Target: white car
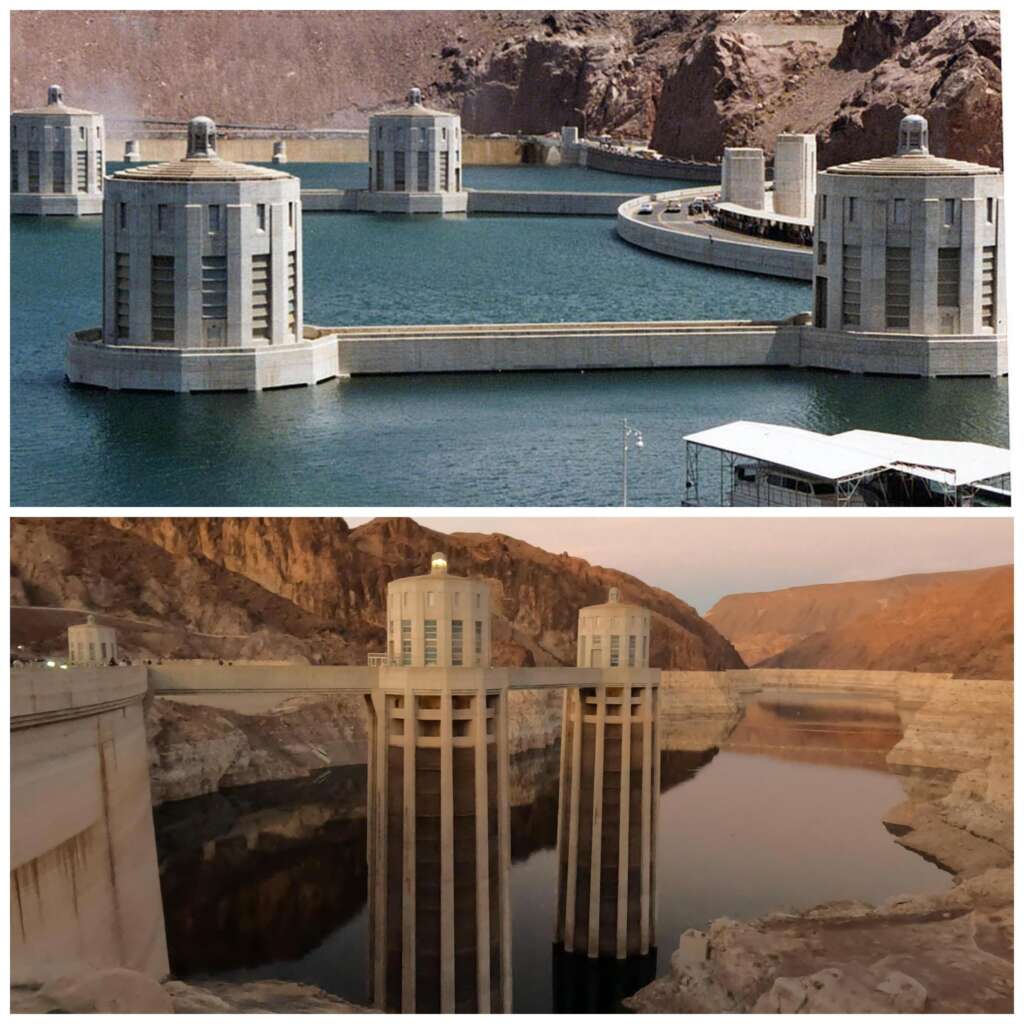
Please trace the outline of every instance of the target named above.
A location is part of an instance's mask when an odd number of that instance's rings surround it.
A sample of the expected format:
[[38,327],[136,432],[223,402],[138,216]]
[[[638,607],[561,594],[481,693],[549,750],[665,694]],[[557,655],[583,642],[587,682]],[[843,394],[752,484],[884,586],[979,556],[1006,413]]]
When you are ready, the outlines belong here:
[[649,215],[653,214],[654,210],[653,204],[648,202],[641,205],[638,210],[638,215]]

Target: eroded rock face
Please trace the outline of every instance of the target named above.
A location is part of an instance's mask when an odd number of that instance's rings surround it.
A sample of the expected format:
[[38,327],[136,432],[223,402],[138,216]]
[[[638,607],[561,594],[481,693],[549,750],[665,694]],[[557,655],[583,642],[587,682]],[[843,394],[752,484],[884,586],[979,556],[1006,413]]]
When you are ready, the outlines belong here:
[[61,977],[35,990],[12,989],[12,1008],[14,1012],[37,1013],[99,1013],[114,1014],[127,1013],[164,1014],[174,1012],[172,999],[156,980],[142,973],[122,968],[111,968],[103,970]]
[[423,528],[409,519],[379,519],[351,531],[340,519],[283,520],[280,518],[115,519],[116,527],[181,559],[199,558],[251,583],[322,622],[332,622],[354,649],[384,649],[386,586],[393,579],[424,573],[434,550],[446,551],[451,573],[485,578],[491,580],[495,664],[500,665],[575,665],[575,636],[578,608],[605,600],[609,587],[618,586],[624,599],[652,609],[651,663],[657,667],[704,669],[743,667],[737,653],[684,602],[627,574],[595,566],[566,554],[556,555],[502,534],[444,534]]
[[221,788],[301,777],[320,767],[348,763],[352,751],[365,751],[366,738],[365,709],[360,697],[346,696],[330,700],[293,700],[266,714],[248,715],[156,697],[147,701],[146,724],[150,755],[150,776],[153,804],[216,792]]
[[664,85],[651,136],[651,147],[668,155],[705,160],[719,160],[725,146],[764,145],[760,128],[771,107],[786,101],[787,95],[808,72],[827,64],[829,52],[811,42],[793,42],[784,46],[765,47],[757,34],[722,30],[701,37],[684,56]]
[[[153,805],[195,797],[231,787],[303,777],[320,768],[367,762],[367,712],[361,695],[344,695],[330,699],[312,695],[301,698],[291,698],[264,714],[246,714],[152,696],[146,704],[146,724],[150,758],[150,775]],[[509,749],[512,754],[548,748],[561,738],[562,693],[553,691],[515,691],[509,695]]]
[[968,571],[910,575],[888,579],[788,588],[773,592],[728,595],[719,600],[705,618],[734,643],[749,665],[793,669],[851,669],[923,672],[949,672],[961,677],[1011,679],[1013,670],[1013,635],[1012,566]]
[[821,132],[822,146],[818,159],[822,167],[869,156],[890,154],[899,121],[905,113],[919,113],[929,119],[931,149],[940,155],[998,166],[1002,164],[1002,102],[1000,26],[997,15],[985,12],[862,11],[848,28],[833,64],[837,70],[852,69],[869,74],[841,103],[831,123]]
[[173,1013],[187,1013],[372,1013],[370,1009],[350,1003],[311,985],[288,981],[266,980],[247,982],[211,981],[198,984],[175,981],[168,982],[163,986],[173,1004]]

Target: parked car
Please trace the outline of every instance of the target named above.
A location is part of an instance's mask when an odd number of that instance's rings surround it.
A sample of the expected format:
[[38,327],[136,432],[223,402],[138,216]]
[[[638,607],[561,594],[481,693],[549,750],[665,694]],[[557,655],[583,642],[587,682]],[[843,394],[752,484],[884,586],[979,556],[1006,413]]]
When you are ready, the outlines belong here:
[[682,209],[680,203],[676,201],[670,201],[666,207],[666,212],[672,214],[676,214],[680,213]]
[[638,210],[638,215],[649,215],[653,214],[654,210],[653,203],[648,202],[641,205]]

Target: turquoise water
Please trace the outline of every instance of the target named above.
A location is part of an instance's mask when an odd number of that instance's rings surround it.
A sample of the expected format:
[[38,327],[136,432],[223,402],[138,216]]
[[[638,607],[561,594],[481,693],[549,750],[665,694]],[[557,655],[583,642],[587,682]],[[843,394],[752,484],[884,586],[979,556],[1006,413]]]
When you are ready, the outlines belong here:
[[[646,448],[634,458],[629,483],[635,504],[676,504],[680,496],[680,439],[684,433],[738,418],[755,418],[832,432],[856,427],[1007,444],[1007,381],[881,379],[787,370],[729,370],[432,376],[416,378],[366,378],[266,394],[181,395],[110,393],[68,387],[63,381],[64,338],[72,331],[100,323],[101,233],[99,220],[13,218],[11,238],[12,501],[19,505],[346,505],[602,505],[621,501],[621,419],[627,416],[643,428]],[[687,264],[642,252],[616,238],[611,218],[537,217],[404,218],[348,214],[315,214],[304,219],[306,321],[320,325],[645,319],[779,318],[810,307],[810,288],[803,284]],[[520,187],[520,177],[563,173],[543,168],[488,169],[510,187]]]
[[[628,175],[622,175],[576,167],[548,167],[537,165],[511,166],[467,166],[462,170],[466,188],[482,190],[505,189],[602,192],[647,192],[692,187],[703,183]],[[280,168],[300,178],[304,188],[366,188],[368,183],[367,165],[360,163],[289,163]],[[122,162],[109,162],[106,171],[112,173],[127,166]]]

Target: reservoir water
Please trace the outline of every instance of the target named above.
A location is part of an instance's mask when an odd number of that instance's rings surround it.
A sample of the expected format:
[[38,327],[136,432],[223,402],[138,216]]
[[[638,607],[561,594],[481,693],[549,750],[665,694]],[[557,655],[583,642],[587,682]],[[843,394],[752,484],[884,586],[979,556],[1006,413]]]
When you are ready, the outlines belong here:
[[[11,498],[17,505],[343,505],[603,505],[620,501],[622,417],[643,428],[646,446],[630,472],[633,504],[675,504],[680,500],[681,435],[736,418],[762,419],[832,432],[856,427],[1007,444],[1007,380],[901,380],[782,370],[730,370],[430,376],[328,382],[315,388],[257,394],[174,395],[103,392],[70,388],[62,379],[66,334],[100,323],[101,229],[99,218],[20,218],[11,219]],[[612,218],[538,217],[403,218],[352,214],[310,214],[304,218],[305,302],[307,322],[323,325],[418,323],[780,318],[810,307],[810,288],[797,282],[702,267],[644,253],[617,238]],[[481,186],[515,188],[611,188],[629,191],[628,179],[583,169],[473,168]],[[289,165],[289,170],[317,181],[364,172],[362,165]]]
[[[513,998],[516,1012],[616,1009],[619,1000],[667,969],[681,932],[721,916],[744,918],[841,899],[880,901],[899,894],[947,888],[950,876],[897,844],[882,824],[882,814],[905,797],[901,781],[885,769],[885,753],[900,739],[900,719],[889,702],[788,690],[753,695],[739,724],[711,750],[671,749],[684,740],[664,729],[657,857],[658,918],[656,955],[640,962],[586,961],[554,953],[558,748],[530,752],[513,760],[511,908]],[[357,1003],[367,1001],[368,961],[366,769],[359,765],[292,782],[261,784],[157,808],[157,836],[172,971],[179,977],[236,979],[279,978],[310,983]]]

